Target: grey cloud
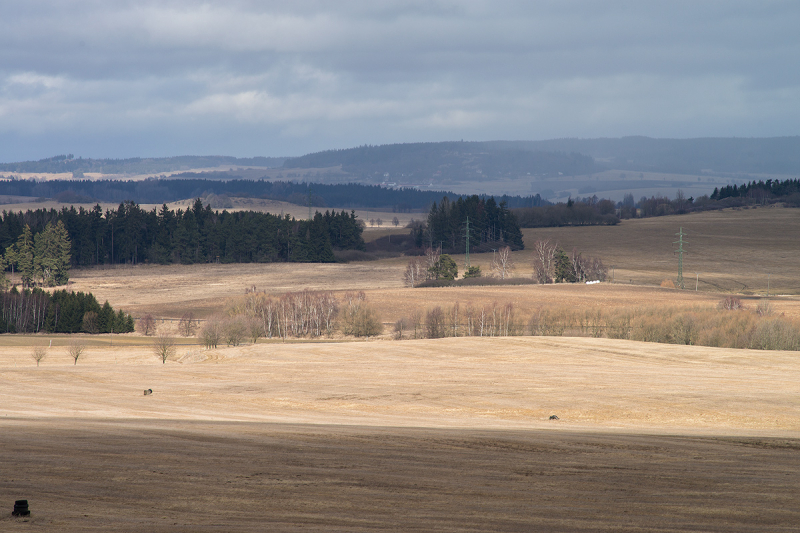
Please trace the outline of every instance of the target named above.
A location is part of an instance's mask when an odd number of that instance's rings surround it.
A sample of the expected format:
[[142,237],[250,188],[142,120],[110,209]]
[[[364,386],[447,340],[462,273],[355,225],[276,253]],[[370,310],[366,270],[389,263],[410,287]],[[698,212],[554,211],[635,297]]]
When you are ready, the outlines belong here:
[[[4,7],[0,25],[0,136],[7,141],[0,152],[2,160],[68,151],[97,156],[148,155],[141,150],[161,149],[167,153],[216,152],[214,141],[233,155],[289,155],[329,147],[397,141],[646,134],[655,136],[778,135],[795,134],[800,112],[800,75],[794,66],[800,47],[796,34],[800,6],[795,2],[615,2],[573,1],[532,2],[444,1],[333,2],[321,1],[267,2],[257,1],[63,2],[31,0]],[[126,144],[116,147],[108,140],[115,138]],[[67,138],[74,144],[58,148]],[[259,135],[258,142],[244,135]]]

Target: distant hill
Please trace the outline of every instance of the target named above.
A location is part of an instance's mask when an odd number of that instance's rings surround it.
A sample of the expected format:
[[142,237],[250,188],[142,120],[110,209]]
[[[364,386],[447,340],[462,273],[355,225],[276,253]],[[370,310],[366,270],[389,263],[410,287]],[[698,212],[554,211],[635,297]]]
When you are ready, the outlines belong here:
[[685,174],[711,173],[716,174],[796,174],[800,173],[800,136],[764,138],[706,138],[684,139],[657,139],[639,136],[618,138],[580,139],[557,139],[542,141],[494,141],[482,143],[497,151],[517,152],[521,150],[574,152],[593,157],[597,164],[616,169],[646,172],[648,171]]
[[599,170],[592,157],[573,152],[533,150],[522,148],[500,147],[492,143],[474,142],[438,142],[363,146],[347,149],[325,151],[287,159],[283,162],[283,168],[323,168],[341,166],[342,170],[361,180],[376,181],[390,180],[400,183],[419,183],[434,179],[438,181],[456,180],[460,181],[479,180],[504,176],[549,176],[589,174]]
[[586,175],[612,169],[683,174],[762,174],[767,173],[800,174],[800,137],[661,139],[637,136],[619,138],[577,139],[558,139],[539,141],[450,142],[395,144],[325,151],[287,159],[283,163],[284,168],[317,168],[338,166],[358,178],[374,180],[388,178],[392,180],[409,181],[432,178],[466,181],[492,178],[529,176],[544,178],[566,175]]
[[252,166],[270,168],[278,167],[283,164],[284,158],[270,158],[266,157],[240,158],[225,156],[183,156],[160,158],[98,159],[74,158],[73,154],[55,156],[37,161],[30,161],[11,163],[0,163],[0,172],[35,173],[96,172],[106,174],[152,174],[185,170],[225,166]]

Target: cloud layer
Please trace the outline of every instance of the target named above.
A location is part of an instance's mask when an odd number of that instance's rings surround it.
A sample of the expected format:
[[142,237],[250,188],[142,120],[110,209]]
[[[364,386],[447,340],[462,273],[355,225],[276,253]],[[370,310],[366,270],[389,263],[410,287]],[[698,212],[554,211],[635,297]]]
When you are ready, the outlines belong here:
[[525,1],[219,1],[90,1],[66,2],[30,0],[3,5],[0,26],[0,161],[13,161],[70,152],[88,157],[162,156],[183,154],[296,155],[322,149],[394,142],[620,136],[637,134],[664,137],[797,135],[800,122],[800,41],[797,37],[800,3],[788,1],[663,2]]

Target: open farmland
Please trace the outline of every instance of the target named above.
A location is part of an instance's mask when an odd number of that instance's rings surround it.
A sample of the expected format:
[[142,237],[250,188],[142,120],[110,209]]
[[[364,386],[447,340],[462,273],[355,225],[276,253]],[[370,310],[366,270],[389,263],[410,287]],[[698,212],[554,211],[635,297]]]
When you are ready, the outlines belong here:
[[[88,349],[74,365],[64,335],[0,336],[0,503],[28,498],[33,515],[26,521],[0,515],[0,530],[7,531],[415,531],[790,531],[800,520],[800,407],[797,402],[800,362],[796,352],[738,350],[579,337],[498,337],[392,341],[385,338],[345,342],[341,338],[255,344],[206,350],[191,339],[181,340],[174,358],[161,365],[142,336],[124,335],[85,337]],[[434,305],[512,303],[522,318],[542,305],[604,310],[667,306],[712,307],[726,294],[701,278],[700,292],[653,287],[675,272],[670,246],[679,224],[688,230],[692,248],[699,239],[711,248],[697,260],[710,280],[743,280],[760,252],[782,295],[771,299],[776,312],[798,318],[796,233],[798,210],[761,209],[623,222],[617,227],[526,230],[526,241],[545,235],[615,265],[616,282],[596,285],[508,286],[403,289],[401,277],[407,258],[334,265],[305,264],[150,266],[73,271],[73,286],[129,312],[176,319],[187,310],[205,318],[225,308],[226,300],[254,287],[274,295],[293,290],[363,291],[386,323]],[[530,250],[515,252],[520,275],[530,276]],[[745,305],[755,305],[761,288],[752,282],[744,299]],[[48,346],[48,355],[37,368],[31,345]],[[471,256],[487,271],[490,255]]]
[[[540,305],[560,303],[571,307],[645,306],[649,304],[714,305],[726,294],[739,294],[753,305],[769,291],[776,311],[800,317],[800,245],[800,209],[763,208],[622,221],[617,227],[539,228],[523,230],[527,249],[512,254],[516,265],[515,276],[531,277],[531,243],[540,237],[556,240],[569,252],[574,246],[585,254],[602,258],[615,282],[598,286],[522,286],[425,289],[406,290],[401,279],[408,257],[344,264],[284,264],[141,265],[77,270],[72,273],[73,289],[94,293],[101,302],[105,300],[137,316],[147,311],[161,318],[178,318],[188,310],[205,317],[223,308],[225,298],[242,295],[248,289],[254,288],[275,295],[297,290],[366,291],[369,299],[376,301],[384,321],[393,322],[414,306],[449,305],[457,301],[464,303],[511,302],[524,314]],[[677,277],[676,234],[680,226],[687,233],[687,253],[684,257],[684,276],[687,292],[656,288],[663,280]],[[471,263],[490,273],[492,254],[471,254]],[[459,270],[463,271],[464,255],[455,255]],[[392,230],[373,230],[380,235]],[[699,291],[695,293],[696,272]]]
[[5,502],[27,497],[34,513],[30,522],[2,518],[2,530],[112,531],[144,528],[155,531],[374,530],[506,531],[659,530],[783,531],[798,520],[800,425],[796,396],[800,367],[795,353],[737,351],[604,340],[521,338],[256,345],[207,351],[183,346],[178,359],[163,365],[145,348],[90,348],[76,366],[56,347],[39,368],[17,348],[0,350],[0,381],[2,385],[0,493]]

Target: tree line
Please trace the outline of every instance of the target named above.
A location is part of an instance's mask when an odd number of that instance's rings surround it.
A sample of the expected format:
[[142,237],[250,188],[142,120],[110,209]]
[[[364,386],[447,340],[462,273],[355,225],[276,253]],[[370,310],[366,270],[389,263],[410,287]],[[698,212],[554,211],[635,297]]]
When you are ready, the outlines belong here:
[[311,221],[251,211],[231,212],[213,210],[198,199],[191,208],[172,210],[165,206],[147,211],[134,202],[124,202],[115,210],[102,211],[99,205],[89,210],[79,207],[21,212],[3,212],[0,222],[0,246],[7,250],[28,231],[34,233],[45,231],[47,227],[63,227],[70,242],[69,261],[74,266],[105,264],[171,263],[244,262],[334,262],[333,248],[363,250],[362,225],[353,212],[317,212]]
[[363,291],[346,293],[341,301],[331,292],[305,290],[298,292],[289,292],[275,298],[262,292],[250,292],[243,297],[233,300],[226,314],[208,319],[198,333],[201,342],[208,348],[214,348],[223,343],[233,347],[248,339],[255,343],[260,337],[283,339],[303,337],[313,338],[332,335],[337,332],[358,337],[373,336],[382,333],[383,326],[376,311],[366,303],[366,296]]
[[729,308],[725,300],[716,307],[696,307],[689,310],[677,307],[646,307],[635,309],[570,308],[557,306],[540,306],[527,317],[521,317],[512,304],[494,302],[477,307],[470,304],[461,305],[457,300],[453,305],[414,310],[394,323],[394,336],[396,340],[406,339],[478,336],[485,337],[524,335],[539,336],[576,336],[633,340],[638,341],[744,349],[779,350],[800,350],[800,323],[796,320],[775,314],[768,305],[759,304],[757,308],[748,310],[743,307]]
[[766,200],[772,198],[781,198],[800,194],[800,179],[775,180],[769,179],[765,181],[761,180],[748,182],[738,186],[736,184],[714,189],[713,193],[709,198],[712,200],[722,200],[726,198],[749,198],[759,200]]
[[[143,181],[109,180],[87,180],[83,179],[38,181],[16,179],[13,175],[5,179],[0,179],[0,194],[4,195],[40,198],[52,198],[64,203],[123,202],[129,201],[153,204],[207,196],[263,198],[316,207],[337,206],[341,208],[370,207],[406,212],[413,210],[426,210],[443,196],[456,197],[454,193],[446,191],[423,191],[412,188],[388,188],[377,185],[304,183],[289,181],[248,180],[226,172],[209,172],[197,173],[187,172],[174,175],[169,179],[153,177]],[[504,195],[503,199],[509,207],[527,207],[549,204],[537,194],[528,197]]]
[[575,201],[570,199],[565,203],[539,207],[514,208],[513,212],[519,221],[520,226],[524,228],[599,225],[617,225],[620,219],[617,213],[617,207],[615,203],[606,199],[599,200],[594,197]]
[[593,225],[616,225],[621,219],[644,218],[713,210],[750,205],[764,205],[781,201],[785,206],[800,207],[800,179],[775,180],[769,179],[715,188],[711,195],[703,195],[696,198],[686,196],[682,191],[678,190],[673,199],[663,195],[642,196],[637,203],[631,193],[625,194],[622,201],[616,202],[595,197],[570,199],[565,203],[535,207],[516,208],[512,210],[523,228]]
[[14,286],[8,291],[0,292],[0,333],[36,333],[40,332],[55,333],[125,333],[134,331],[134,322],[132,316],[121,311],[115,312],[107,301],[101,307],[92,293],[75,292],[64,290],[57,290],[51,293],[38,288],[19,290]]

